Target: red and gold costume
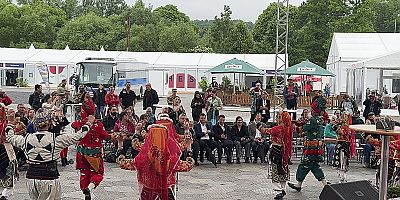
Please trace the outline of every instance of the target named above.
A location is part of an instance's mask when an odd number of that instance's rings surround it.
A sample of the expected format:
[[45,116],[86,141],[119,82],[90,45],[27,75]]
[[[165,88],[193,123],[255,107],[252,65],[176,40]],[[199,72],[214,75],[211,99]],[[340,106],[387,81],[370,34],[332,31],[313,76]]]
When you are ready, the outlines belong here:
[[[81,190],[87,190],[90,183],[92,183],[97,187],[103,179],[104,169],[103,152],[103,148],[102,141],[108,138],[108,133],[106,132],[102,123],[96,120],[90,127],[88,134],[83,138],[80,141],[77,145],[76,164],[76,169],[80,170],[80,186]],[[89,115],[93,115],[95,110],[93,102],[90,100],[85,100],[82,105],[81,114],[81,120],[73,122],[71,126],[76,130],[79,130],[83,125],[87,123],[87,118]]]
[[139,154],[133,159],[123,159],[118,161],[122,169],[133,170],[137,171],[137,177],[139,185],[140,197],[141,200],[165,200],[174,199],[173,188],[176,183],[175,174],[178,172],[188,172],[193,168],[194,162],[192,158],[189,158],[185,161],[180,160],[182,150],[186,150],[187,144],[180,144],[177,139],[179,137],[175,130],[171,121],[167,120],[159,120],[156,124],[149,126],[149,132],[141,149]]

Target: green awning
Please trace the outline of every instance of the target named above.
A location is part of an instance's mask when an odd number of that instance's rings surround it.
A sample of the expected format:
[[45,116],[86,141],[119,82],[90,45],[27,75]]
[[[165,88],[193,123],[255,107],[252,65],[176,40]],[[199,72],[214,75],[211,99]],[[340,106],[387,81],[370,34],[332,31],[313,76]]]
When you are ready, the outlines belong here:
[[222,73],[234,73],[253,74],[261,74],[262,72],[262,70],[261,70],[255,66],[247,62],[234,58],[221,64],[207,71],[208,72],[213,74]]
[[321,67],[316,64],[311,62],[308,60],[307,60],[300,63],[286,69],[286,74],[289,75],[305,75],[326,76],[336,76],[333,73]]

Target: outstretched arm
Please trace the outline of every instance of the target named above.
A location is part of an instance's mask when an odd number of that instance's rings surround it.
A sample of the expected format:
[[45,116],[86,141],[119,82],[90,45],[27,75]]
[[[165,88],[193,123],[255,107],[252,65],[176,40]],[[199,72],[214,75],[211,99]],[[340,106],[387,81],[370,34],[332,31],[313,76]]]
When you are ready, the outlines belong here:
[[77,142],[87,134],[89,130],[89,126],[88,124],[84,124],[78,132],[74,133],[63,134],[56,137],[55,140],[55,152],[56,154],[60,152],[63,149]]
[[24,146],[25,142],[25,137],[24,137],[21,135],[15,135],[14,133],[14,129],[13,125],[9,124],[6,128],[5,130],[6,134],[6,139],[9,143],[15,147],[19,148],[23,150],[26,148]]

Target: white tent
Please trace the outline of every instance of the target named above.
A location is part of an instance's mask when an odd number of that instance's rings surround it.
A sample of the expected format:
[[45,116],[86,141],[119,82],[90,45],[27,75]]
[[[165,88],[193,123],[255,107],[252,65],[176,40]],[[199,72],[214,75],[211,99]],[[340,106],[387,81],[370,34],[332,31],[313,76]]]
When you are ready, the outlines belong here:
[[367,88],[375,90],[379,90],[380,94],[382,91],[384,86],[387,86],[388,91],[391,93],[400,93],[400,83],[395,79],[400,79],[400,51],[396,51],[394,52],[385,54],[372,58],[353,63],[349,66],[348,73],[347,85],[349,85],[348,91],[352,94],[358,98],[365,99],[366,97],[366,92],[365,92]]
[[382,55],[392,52],[400,50],[400,33],[334,33],[330,48],[329,55],[327,59],[326,69],[337,75],[333,78],[332,78],[330,83],[333,87],[331,92],[338,94],[341,92],[346,92],[346,86],[347,72],[346,70],[350,68],[352,63]]

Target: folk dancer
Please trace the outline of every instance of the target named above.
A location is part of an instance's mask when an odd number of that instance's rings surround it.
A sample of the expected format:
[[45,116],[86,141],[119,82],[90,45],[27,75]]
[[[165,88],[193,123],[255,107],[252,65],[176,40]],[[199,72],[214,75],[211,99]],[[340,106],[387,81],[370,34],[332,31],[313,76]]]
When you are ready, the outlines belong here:
[[320,101],[318,104],[314,104],[311,114],[313,115],[308,122],[303,126],[303,130],[305,135],[304,150],[301,162],[298,167],[296,174],[297,183],[288,183],[288,186],[297,191],[301,191],[303,181],[307,175],[310,171],[313,173],[317,180],[321,182],[325,186],[327,183],[324,174],[319,164],[319,163],[323,161],[322,155],[323,153],[323,146],[322,142],[324,135],[324,129],[323,127],[326,104],[320,102],[324,101]]
[[339,177],[341,183],[346,182],[347,182],[346,175],[347,170],[348,172],[349,166],[349,160],[352,154],[351,155],[352,149],[354,149],[355,140],[355,136],[354,131],[349,130],[349,125],[351,125],[351,118],[349,114],[346,113],[342,115],[341,123],[339,124],[338,125],[336,133],[337,133],[337,141],[334,154],[334,159],[333,166],[337,168]]
[[94,122],[94,116],[89,116],[85,124],[82,125],[80,131],[61,135],[57,135],[48,131],[51,122],[50,116],[44,109],[39,109],[36,114],[33,122],[36,132],[23,136],[14,134],[14,129],[12,125],[7,126],[6,131],[7,141],[11,143],[14,146],[22,149],[27,157],[29,167],[26,175],[28,192],[31,199],[38,199],[42,200],[44,199],[61,200],[61,184],[59,180],[60,175],[57,168],[57,160],[59,157],[60,151],[66,147],[76,143],[88,133],[90,125]]
[[[97,187],[103,179],[104,169],[103,152],[103,148],[102,141],[108,138],[108,134],[105,129],[102,123],[96,120],[90,123],[90,129],[87,135],[77,144],[76,163],[76,169],[80,171],[80,188],[85,196],[85,200],[91,200],[91,191]],[[86,93],[84,102],[82,104],[80,116],[81,116],[81,120],[73,122],[71,126],[76,130],[78,130],[85,124],[90,120],[89,116],[93,116],[95,112],[94,105],[89,95]]]
[[5,200],[11,196],[12,196],[13,192],[14,180],[18,177],[17,164],[18,162],[15,153],[18,149],[14,149],[12,145],[6,141],[5,129],[7,125],[6,113],[4,104],[0,103],[0,199]]
[[176,184],[175,174],[178,172],[188,172],[194,167],[194,161],[191,157],[187,157],[186,161],[179,160],[183,150],[190,150],[191,138],[187,137],[183,138],[180,142],[176,139],[181,137],[176,134],[170,121],[164,116],[159,118],[157,124],[149,125],[149,132],[144,144],[140,149],[139,155],[133,159],[120,159],[117,161],[122,169],[131,170],[136,170],[139,187],[140,197],[141,200],[175,200],[174,187]]
[[286,182],[290,180],[290,175],[288,165],[289,160],[291,151],[288,144],[292,142],[291,137],[292,139],[293,129],[291,121],[291,117],[288,112],[284,111],[279,117],[278,122],[278,126],[271,128],[266,128],[265,124],[261,122],[257,124],[257,128],[262,134],[266,134],[271,135],[272,147],[270,156],[272,169],[271,176],[272,174],[272,181],[275,185],[275,190],[280,191],[280,193],[276,195],[274,199],[282,199],[286,194]]

